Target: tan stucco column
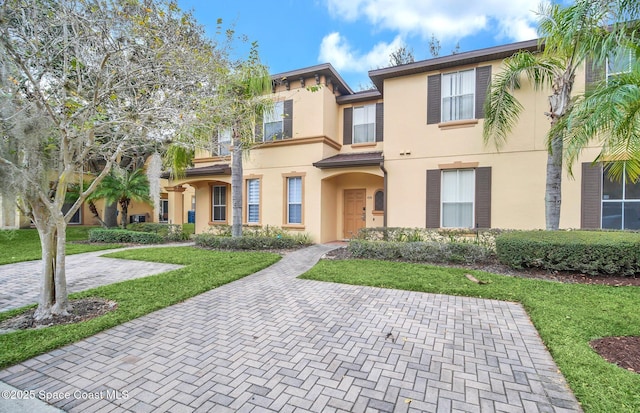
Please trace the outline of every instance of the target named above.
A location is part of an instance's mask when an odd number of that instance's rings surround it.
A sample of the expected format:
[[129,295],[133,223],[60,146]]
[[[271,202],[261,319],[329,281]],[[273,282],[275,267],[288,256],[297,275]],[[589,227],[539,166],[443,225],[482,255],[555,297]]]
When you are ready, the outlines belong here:
[[179,185],[177,186],[165,187],[165,189],[168,193],[169,209],[168,215],[169,223],[174,224],[180,224],[180,225],[184,223],[184,205],[183,194],[186,189],[185,187]]

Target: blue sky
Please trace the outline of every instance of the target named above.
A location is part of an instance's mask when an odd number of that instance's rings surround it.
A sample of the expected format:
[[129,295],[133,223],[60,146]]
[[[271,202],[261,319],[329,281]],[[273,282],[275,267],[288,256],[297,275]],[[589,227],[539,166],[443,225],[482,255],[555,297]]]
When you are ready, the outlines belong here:
[[[430,58],[429,40],[433,34],[441,43],[440,56],[449,55],[458,42],[462,52],[518,41],[536,38],[536,13],[542,0],[267,0],[176,0],[182,9],[192,11],[200,24],[204,25],[210,38],[215,35],[217,18],[222,18],[225,27],[233,26],[238,34],[246,35],[250,41],[258,41],[261,58],[273,74],[284,72],[327,62],[331,63],[354,91],[368,83],[367,71],[389,65],[389,54],[403,44],[413,50],[416,61]],[[238,43],[235,49],[240,58],[246,53],[247,48]]]

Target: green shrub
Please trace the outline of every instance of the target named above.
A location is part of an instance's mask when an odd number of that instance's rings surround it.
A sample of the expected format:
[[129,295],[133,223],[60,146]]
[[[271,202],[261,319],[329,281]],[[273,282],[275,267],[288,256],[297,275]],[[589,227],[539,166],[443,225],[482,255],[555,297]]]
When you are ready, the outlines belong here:
[[501,262],[514,268],[537,267],[549,270],[570,271],[577,271],[593,275],[600,274],[632,275],[640,272],[640,234],[628,232],[598,231],[524,231],[501,234],[496,240],[497,256]]
[[89,231],[89,241],[92,242],[115,243],[126,243],[149,244],[158,244],[164,242],[164,238],[158,234],[147,232],[139,232],[127,230],[115,229],[93,229]]
[[468,229],[438,229],[416,228],[392,227],[379,227],[377,228],[364,228],[359,231],[355,239],[370,241],[412,242],[460,243],[469,243],[481,245],[489,248],[494,249],[495,245],[495,237],[504,231],[497,229],[484,229],[480,230]]
[[489,261],[493,256],[493,251],[485,246],[470,243],[450,242],[443,243],[437,242],[398,242],[378,241],[352,240],[347,248],[353,257],[358,258],[388,260],[399,260],[413,262],[448,263],[464,263],[468,264]]
[[190,236],[188,232],[184,229],[182,225],[174,224],[156,223],[133,223],[128,225],[126,229],[133,231],[140,232],[153,233],[161,236],[164,240],[174,242],[188,240]]
[[279,238],[275,237],[249,236],[235,237],[216,236],[209,234],[198,234],[195,238],[195,244],[202,247],[218,249],[243,250],[283,249],[289,249],[298,246],[293,238],[287,237],[283,237]]

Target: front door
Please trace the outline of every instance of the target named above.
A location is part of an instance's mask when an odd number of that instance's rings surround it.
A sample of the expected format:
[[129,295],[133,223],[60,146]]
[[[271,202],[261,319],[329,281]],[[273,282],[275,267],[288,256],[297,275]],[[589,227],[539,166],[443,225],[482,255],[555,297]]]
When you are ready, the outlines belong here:
[[347,239],[355,237],[360,229],[366,226],[366,189],[351,189],[349,190],[344,190],[344,232],[343,237]]

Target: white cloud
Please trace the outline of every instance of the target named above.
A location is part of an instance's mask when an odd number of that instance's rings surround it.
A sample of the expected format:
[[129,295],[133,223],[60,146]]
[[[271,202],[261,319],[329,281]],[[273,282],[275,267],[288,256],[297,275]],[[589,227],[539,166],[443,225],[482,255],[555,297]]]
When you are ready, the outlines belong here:
[[377,44],[368,52],[363,54],[353,49],[346,39],[337,32],[333,32],[323,38],[320,47],[320,51],[318,60],[321,62],[330,62],[337,70],[342,71],[361,72],[381,67],[385,67],[389,65],[389,55],[400,47],[404,45],[401,37],[397,36],[391,43],[381,42]]
[[[460,39],[474,34],[481,30],[495,30],[496,38],[506,41],[517,41],[535,38],[536,17],[534,11],[538,9],[541,0],[487,0],[479,1],[457,0],[349,0],[326,0],[329,11],[334,17],[354,21],[362,18],[367,20],[376,27],[399,32],[403,37],[417,35],[427,40],[433,34],[443,41]],[[490,27],[494,22],[498,27]]]

